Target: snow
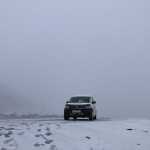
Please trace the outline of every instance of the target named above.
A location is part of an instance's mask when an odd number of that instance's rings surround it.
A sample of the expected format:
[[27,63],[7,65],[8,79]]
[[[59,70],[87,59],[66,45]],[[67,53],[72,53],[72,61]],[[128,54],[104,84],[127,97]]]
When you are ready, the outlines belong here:
[[119,120],[100,120],[94,121],[82,120],[72,121],[74,120],[66,121],[62,120],[64,119],[42,120],[31,120],[33,119],[27,120],[20,119],[16,120],[0,120],[0,150],[150,150],[150,120],[146,119],[141,119]]

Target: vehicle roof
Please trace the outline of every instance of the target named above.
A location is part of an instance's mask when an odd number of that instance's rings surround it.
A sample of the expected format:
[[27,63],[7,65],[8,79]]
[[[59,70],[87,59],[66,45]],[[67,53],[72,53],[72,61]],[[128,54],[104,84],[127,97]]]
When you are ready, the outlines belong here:
[[79,97],[86,97],[91,98],[93,96],[73,96],[70,98]]

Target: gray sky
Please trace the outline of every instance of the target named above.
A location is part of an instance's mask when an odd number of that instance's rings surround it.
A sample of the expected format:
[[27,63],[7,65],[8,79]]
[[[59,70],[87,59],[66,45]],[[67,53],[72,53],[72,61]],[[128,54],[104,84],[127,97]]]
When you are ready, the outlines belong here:
[[150,63],[150,23],[149,19],[150,9],[150,4],[149,0],[93,0],[78,0],[74,1],[68,0],[60,0],[56,1],[48,0],[6,0],[0,2],[0,112],[18,112],[23,113],[27,112],[48,113],[63,113],[64,102],[70,97],[76,95],[93,95],[97,101],[97,107],[100,115],[104,116],[119,117],[150,117],[150,71],[149,67]]

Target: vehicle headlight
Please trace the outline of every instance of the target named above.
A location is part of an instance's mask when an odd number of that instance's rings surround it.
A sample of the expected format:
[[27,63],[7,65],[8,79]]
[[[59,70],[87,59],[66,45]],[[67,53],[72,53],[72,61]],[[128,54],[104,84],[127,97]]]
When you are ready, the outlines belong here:
[[87,105],[85,105],[86,110],[87,109],[91,108],[91,105],[89,104]]

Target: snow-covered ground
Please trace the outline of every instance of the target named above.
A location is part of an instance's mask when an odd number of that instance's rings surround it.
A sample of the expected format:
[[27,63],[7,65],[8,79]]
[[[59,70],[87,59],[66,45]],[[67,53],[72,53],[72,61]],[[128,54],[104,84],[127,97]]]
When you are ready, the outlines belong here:
[[128,120],[118,120],[110,121],[102,120],[92,121],[82,120],[72,121],[74,120],[68,121],[63,121],[63,119],[56,119],[58,120],[52,119],[54,120],[0,120],[0,150],[150,150],[150,120],[145,119],[141,120],[136,119]]

